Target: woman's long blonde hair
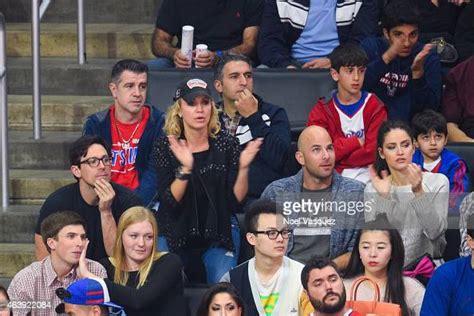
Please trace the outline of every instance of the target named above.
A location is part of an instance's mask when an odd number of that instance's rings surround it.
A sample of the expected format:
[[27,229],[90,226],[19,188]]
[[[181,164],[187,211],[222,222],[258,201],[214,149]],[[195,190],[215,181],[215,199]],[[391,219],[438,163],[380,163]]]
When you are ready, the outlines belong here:
[[[181,113],[181,102],[186,102],[180,98],[175,103],[168,107],[164,129],[166,135],[173,135],[179,138],[184,136],[184,126],[183,119]],[[209,136],[215,138],[220,130],[220,122],[218,116],[218,111],[212,98],[211,99],[211,115],[210,120],[208,124],[208,132]]]
[[125,251],[123,245],[123,241],[122,237],[125,230],[132,224],[148,221],[152,227],[154,240],[150,256],[141,263],[138,271],[139,281],[137,287],[137,289],[144,285],[154,261],[160,258],[165,253],[160,253],[157,248],[158,228],[155,218],[152,212],[145,208],[140,206],[136,206],[130,208],[124,212],[121,216],[117,227],[116,238],[111,261],[115,268],[114,277],[114,283],[124,285],[126,285],[129,277],[128,266],[127,268]]

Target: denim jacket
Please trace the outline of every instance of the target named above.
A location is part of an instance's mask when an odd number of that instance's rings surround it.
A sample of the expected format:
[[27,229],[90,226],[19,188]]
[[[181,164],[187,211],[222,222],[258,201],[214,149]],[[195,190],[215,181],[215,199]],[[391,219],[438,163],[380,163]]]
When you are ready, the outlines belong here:
[[[338,228],[332,228],[330,238],[330,250],[329,257],[333,259],[353,249],[358,231],[364,219],[364,214],[360,212],[350,215],[344,212],[331,212]],[[365,184],[355,180],[344,177],[334,171],[332,176],[331,193],[337,203],[345,203],[349,202],[348,197],[353,203],[357,203],[364,206],[364,194]],[[278,180],[270,184],[263,192],[261,197],[277,201],[278,197],[288,193],[301,193],[303,181],[303,168],[296,175]],[[288,247],[290,251],[293,247],[293,240],[290,240]]]

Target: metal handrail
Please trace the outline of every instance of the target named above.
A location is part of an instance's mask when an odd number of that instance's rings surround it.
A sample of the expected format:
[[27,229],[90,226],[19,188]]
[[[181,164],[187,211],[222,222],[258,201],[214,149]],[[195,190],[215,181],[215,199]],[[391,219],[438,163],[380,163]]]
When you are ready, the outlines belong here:
[[[40,21],[47,8],[51,1],[50,0],[46,0],[39,4],[39,0],[32,0],[32,52],[33,74],[33,136],[35,140],[39,140],[41,137],[41,93],[40,86],[41,88],[40,69],[41,68],[40,61]],[[78,21],[77,25],[78,41],[78,64],[86,64],[85,35],[84,10],[83,0],[78,0]]]
[[[4,14],[0,12],[0,173],[1,177],[0,182],[0,188],[1,206],[5,212],[9,204],[9,181],[8,126],[7,80],[6,61],[6,31]],[[41,138],[41,118],[40,63],[40,20],[47,8],[50,2],[49,0],[42,2],[41,7],[38,0],[32,0],[32,50],[33,72],[33,125],[34,139],[37,140]],[[78,61],[80,65],[86,63],[84,17],[83,0],[78,0]]]
[[78,21],[77,25],[78,41],[78,63],[81,64],[85,64],[86,62],[85,40],[85,30],[84,13],[84,9],[83,0],[78,0]]
[[0,135],[0,153],[1,159],[0,163],[1,179],[1,206],[6,213],[6,209],[9,205],[9,179],[8,148],[8,114],[7,91],[7,82],[6,59],[6,38],[5,19],[3,13],[0,12]]
[[41,84],[40,77],[40,19],[39,0],[32,0],[32,52],[33,74],[33,136],[35,140],[39,140],[41,137],[41,95],[40,88]]

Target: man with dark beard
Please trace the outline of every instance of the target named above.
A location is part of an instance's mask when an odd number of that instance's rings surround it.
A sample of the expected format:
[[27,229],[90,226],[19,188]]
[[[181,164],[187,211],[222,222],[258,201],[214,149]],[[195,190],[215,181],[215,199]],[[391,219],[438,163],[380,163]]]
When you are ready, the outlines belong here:
[[314,309],[310,316],[326,315],[345,316],[362,316],[357,312],[345,307],[346,299],[346,294],[342,279],[335,263],[327,258],[315,257],[303,268],[301,275],[301,281],[307,295]]

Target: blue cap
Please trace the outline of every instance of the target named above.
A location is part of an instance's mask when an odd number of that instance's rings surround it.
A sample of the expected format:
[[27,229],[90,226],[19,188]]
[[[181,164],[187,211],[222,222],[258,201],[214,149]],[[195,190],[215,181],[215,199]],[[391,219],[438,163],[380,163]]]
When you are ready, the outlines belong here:
[[56,291],[56,295],[64,301],[56,307],[56,313],[64,313],[64,303],[78,305],[90,305],[88,306],[96,305],[114,308],[120,310],[124,308],[109,301],[111,300],[105,282],[101,279],[81,279],[70,284],[67,289],[59,288]]

